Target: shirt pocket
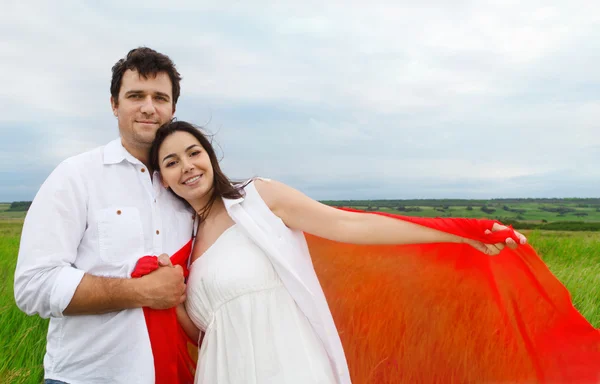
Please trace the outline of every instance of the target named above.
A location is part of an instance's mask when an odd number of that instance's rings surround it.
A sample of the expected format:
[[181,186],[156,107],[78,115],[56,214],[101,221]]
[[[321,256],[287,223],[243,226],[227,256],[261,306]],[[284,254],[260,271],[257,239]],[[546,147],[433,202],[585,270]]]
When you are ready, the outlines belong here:
[[125,207],[101,209],[98,213],[98,231],[100,258],[104,261],[113,264],[126,262],[132,257],[142,257],[144,249],[144,237],[139,210],[135,207]]

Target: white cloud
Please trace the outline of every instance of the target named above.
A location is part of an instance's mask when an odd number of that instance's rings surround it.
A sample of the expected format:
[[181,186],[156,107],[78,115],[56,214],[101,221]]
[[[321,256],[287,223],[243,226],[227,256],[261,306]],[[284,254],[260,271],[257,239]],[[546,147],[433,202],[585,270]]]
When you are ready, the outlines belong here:
[[[245,175],[258,172],[300,183],[359,180],[389,184],[386,178],[409,180],[426,194],[428,182],[448,182],[455,180],[508,183],[518,191],[520,179],[566,171],[592,183],[599,176],[592,164],[597,161],[600,75],[598,67],[600,4],[593,1],[465,1],[335,2],[258,1],[252,2],[176,1],[79,2],[71,0],[58,3],[9,1],[0,15],[0,30],[5,37],[0,43],[0,85],[0,132],[14,142],[3,156],[5,170],[28,158],[24,136],[37,147],[45,171],[62,158],[107,142],[116,135],[116,125],[108,110],[110,67],[131,48],[146,44],[173,57],[184,78],[178,115],[201,124],[210,119],[225,153],[225,163],[232,174]],[[523,196],[531,184],[522,183]]]

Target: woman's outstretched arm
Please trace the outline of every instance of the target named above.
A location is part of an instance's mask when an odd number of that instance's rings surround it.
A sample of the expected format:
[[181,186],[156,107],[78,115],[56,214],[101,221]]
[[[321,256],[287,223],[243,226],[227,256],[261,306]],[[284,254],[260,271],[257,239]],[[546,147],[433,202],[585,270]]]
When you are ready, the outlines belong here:
[[[507,239],[506,243],[488,244],[454,235],[409,222],[379,215],[350,212],[337,209],[315,201],[298,191],[280,182],[258,179],[255,183],[257,190],[272,212],[282,220],[287,227],[339,242],[358,244],[413,244],[436,243],[466,243],[486,254],[494,255],[500,252],[505,244],[512,248],[516,248],[517,244],[511,239]],[[508,228],[501,225],[495,224],[492,232]],[[523,235],[517,233],[523,244],[525,240]]]

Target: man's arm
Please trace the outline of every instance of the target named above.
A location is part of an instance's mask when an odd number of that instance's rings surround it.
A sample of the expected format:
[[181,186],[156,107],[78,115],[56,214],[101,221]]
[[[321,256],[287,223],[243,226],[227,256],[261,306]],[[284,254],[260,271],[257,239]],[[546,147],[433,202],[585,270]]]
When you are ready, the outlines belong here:
[[175,296],[172,291],[181,291],[183,284],[183,276],[181,271],[176,268],[161,268],[154,273],[139,279],[128,279],[92,276],[74,267],[79,246],[87,225],[87,191],[76,166],[63,161],[52,173],[41,187],[29,210],[23,227],[14,283],[15,300],[18,307],[29,315],[38,314],[44,318],[68,315],[102,313],[124,309],[145,306],[160,308],[167,305],[174,306],[180,302],[182,292]]
[[162,267],[144,277],[136,279],[112,278],[101,277],[85,274],[78,286],[69,304],[62,314],[66,315],[76,315],[105,313],[129,308],[148,307],[156,309],[164,309],[174,307],[184,301],[185,286],[182,268],[178,265]]

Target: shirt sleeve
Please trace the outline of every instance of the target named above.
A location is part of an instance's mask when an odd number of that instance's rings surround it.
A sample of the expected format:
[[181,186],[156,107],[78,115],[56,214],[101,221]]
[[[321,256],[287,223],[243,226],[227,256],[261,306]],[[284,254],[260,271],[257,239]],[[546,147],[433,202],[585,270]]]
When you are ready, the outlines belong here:
[[17,306],[28,315],[37,314],[43,318],[54,317],[63,317],[63,312],[70,302],[76,289],[84,275],[84,271],[75,268],[74,264],[77,257],[77,250],[86,228],[87,218],[87,194],[84,181],[76,166],[65,161],[56,168],[41,186],[28,212],[23,226],[14,282],[14,293]]

